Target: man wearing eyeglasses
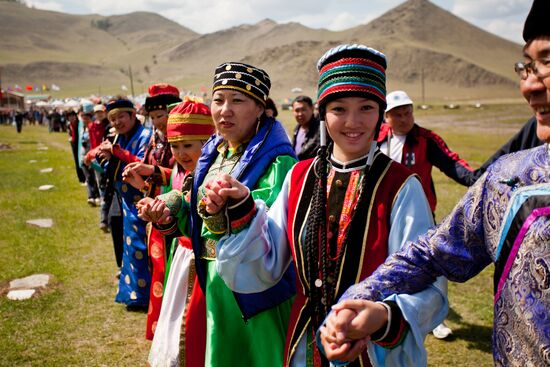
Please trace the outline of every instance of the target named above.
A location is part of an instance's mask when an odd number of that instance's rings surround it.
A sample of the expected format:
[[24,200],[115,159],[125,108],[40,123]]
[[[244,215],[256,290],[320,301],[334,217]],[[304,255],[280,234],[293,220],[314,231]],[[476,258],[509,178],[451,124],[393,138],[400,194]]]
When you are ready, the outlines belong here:
[[[368,334],[393,327],[389,313],[386,308],[372,301],[393,300],[396,293],[412,294],[426,288],[440,275],[452,281],[463,282],[475,276],[491,263],[495,264],[494,285],[494,311],[493,354],[495,366],[550,366],[550,360],[550,147],[550,20],[550,0],[535,0],[526,21],[523,36],[526,43],[523,49],[524,61],[515,65],[520,79],[520,90],[533,110],[537,123],[537,136],[545,145],[504,156],[496,161],[472,187],[440,225],[393,255],[368,279],[349,288],[335,306],[318,335],[325,353],[330,360],[351,361],[359,351],[369,345]],[[424,325],[409,325],[409,332],[418,332]]]

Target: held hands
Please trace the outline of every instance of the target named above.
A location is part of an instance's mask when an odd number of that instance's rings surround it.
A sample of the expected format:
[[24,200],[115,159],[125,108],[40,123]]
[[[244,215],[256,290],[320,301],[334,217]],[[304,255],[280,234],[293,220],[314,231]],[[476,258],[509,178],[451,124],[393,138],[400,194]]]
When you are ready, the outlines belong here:
[[149,165],[141,162],[131,162],[133,163],[129,163],[125,168],[125,172],[127,170],[132,170],[139,175],[147,177],[153,175],[154,173],[154,167],[153,165]]
[[238,202],[246,198],[249,194],[249,189],[241,183],[228,174],[224,173],[205,184],[205,192],[202,201],[203,201],[208,214],[213,215],[221,211],[225,204],[230,200]]
[[148,197],[142,199],[135,205],[138,210],[138,215],[142,220],[160,224],[166,224],[171,222],[172,218],[170,215],[170,210],[166,206],[165,202],[157,198],[153,199]]
[[104,140],[99,146],[99,152],[98,154],[100,158],[108,160],[111,158],[112,154],[112,145],[110,141],[108,140]]
[[333,312],[327,317],[325,325],[320,330],[320,336],[322,344],[324,348],[326,357],[330,360],[338,360],[344,362],[350,362],[356,359],[366,347],[371,335],[382,327],[387,324],[388,318],[387,309],[383,305],[373,302],[365,300],[345,300],[337,304],[332,307]]
[[128,165],[124,170],[122,174],[122,179],[123,181],[128,183],[134,187],[139,190],[141,190],[145,188],[146,184],[145,180],[134,170],[132,168],[128,168]]
[[142,176],[151,176],[154,172],[154,166],[145,164],[140,162],[134,162],[127,165],[122,173],[122,180],[130,184],[137,189],[141,190],[145,188],[146,184]]

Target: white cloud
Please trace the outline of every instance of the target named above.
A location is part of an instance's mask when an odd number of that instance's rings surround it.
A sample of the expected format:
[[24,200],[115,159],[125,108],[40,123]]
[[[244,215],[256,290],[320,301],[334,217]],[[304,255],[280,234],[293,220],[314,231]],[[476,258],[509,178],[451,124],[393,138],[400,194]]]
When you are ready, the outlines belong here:
[[523,43],[522,35],[523,27],[523,22],[514,21],[510,21],[497,19],[487,23],[486,28],[488,31],[499,36],[516,42],[517,43]]
[[[406,0],[326,0],[321,2],[317,0],[199,0],[140,0],[124,1],[102,0],[28,0],[27,3],[38,8],[80,14],[98,13],[103,15],[122,14],[138,11],[156,12],[199,33],[208,33],[242,24],[253,24],[267,17],[281,23],[293,21],[299,22],[308,27],[341,30],[367,23]],[[486,30],[516,41],[520,41],[522,25],[533,0],[430,0],[435,4],[448,10],[460,17]]]
[[455,0],[452,10],[453,13],[461,17],[477,19],[494,20],[505,17],[513,17],[522,16],[525,18],[529,10],[533,0],[486,0],[482,1],[470,0]]

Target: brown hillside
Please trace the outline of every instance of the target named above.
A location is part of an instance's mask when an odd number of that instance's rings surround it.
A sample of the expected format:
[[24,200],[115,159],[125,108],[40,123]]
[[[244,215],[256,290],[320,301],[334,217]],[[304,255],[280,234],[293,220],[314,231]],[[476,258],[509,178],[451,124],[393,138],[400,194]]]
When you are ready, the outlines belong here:
[[353,28],[347,31],[349,37],[368,43],[374,42],[385,45],[382,49],[390,49],[401,44],[452,55],[467,62],[501,75],[513,81],[517,80],[513,70],[513,63],[521,56],[521,49],[519,45],[496,36],[468,23],[449,12],[433,4],[427,0],[409,0],[367,24]]
[[[391,88],[406,88],[414,95],[420,92],[422,69],[428,98],[492,98],[517,96],[517,79],[511,67],[520,54],[520,46],[479,29],[426,0],[409,0],[369,23],[339,32],[309,28],[297,23],[279,24],[269,19],[253,24],[246,24],[207,34],[199,35],[156,14],[142,12],[113,16],[88,15],[82,16],[32,9],[13,3],[0,2],[0,31],[3,35],[0,41],[0,64],[10,64],[2,76],[6,83],[37,83],[54,78],[65,86],[64,91],[78,91],[80,86],[98,90],[101,85],[106,93],[119,93],[121,84],[128,84],[128,66],[132,67],[137,93],[143,92],[148,84],[162,81],[175,83],[184,90],[209,90],[214,68],[223,61],[243,61],[260,66],[270,73],[273,85],[272,93],[275,98],[290,97],[292,87],[301,87],[306,94],[314,95],[317,77],[315,66],[318,59],[327,49],[340,43],[363,43],[382,51],[389,57],[388,83]],[[97,75],[97,79],[82,78],[82,75]],[[92,65],[90,73],[85,73],[86,65]],[[70,68],[64,69],[63,63],[72,63]],[[46,66],[37,62],[50,61]],[[25,68],[32,68],[33,73],[27,72]]]

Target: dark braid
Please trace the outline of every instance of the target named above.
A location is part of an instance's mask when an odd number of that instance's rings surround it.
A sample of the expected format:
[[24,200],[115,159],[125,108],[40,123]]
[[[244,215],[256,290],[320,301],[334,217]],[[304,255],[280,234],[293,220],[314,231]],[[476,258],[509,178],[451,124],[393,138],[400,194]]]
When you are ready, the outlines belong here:
[[[306,249],[306,272],[309,282],[309,294],[311,315],[314,328],[317,329],[323,319],[328,312],[329,306],[328,301],[328,290],[326,282],[327,268],[327,210],[326,206],[327,196],[327,147],[320,147],[313,167],[318,178],[314,187],[313,192],[310,212],[307,220],[305,244]],[[317,287],[315,283],[317,279],[321,279],[322,283],[321,287]]]

